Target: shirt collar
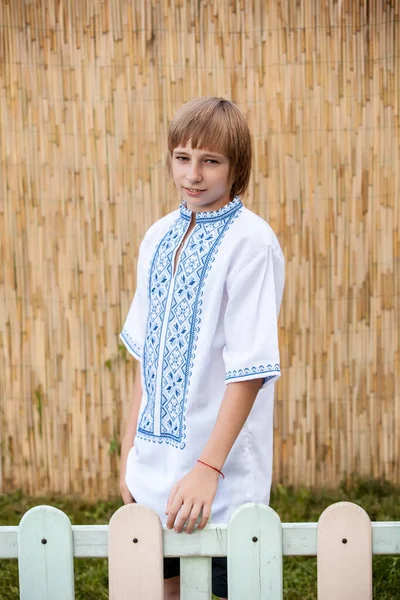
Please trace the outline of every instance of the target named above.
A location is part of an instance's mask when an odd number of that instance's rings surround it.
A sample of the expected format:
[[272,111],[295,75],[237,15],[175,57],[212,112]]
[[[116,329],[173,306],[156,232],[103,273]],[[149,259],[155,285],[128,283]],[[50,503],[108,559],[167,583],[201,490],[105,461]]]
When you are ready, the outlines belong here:
[[[201,222],[218,220],[222,220],[229,217],[232,213],[239,209],[243,205],[238,195],[232,201],[215,211],[208,211],[198,212],[194,213],[196,217],[196,222]],[[187,208],[184,201],[180,204],[180,213],[181,217],[185,219],[190,221],[193,213],[190,209]]]

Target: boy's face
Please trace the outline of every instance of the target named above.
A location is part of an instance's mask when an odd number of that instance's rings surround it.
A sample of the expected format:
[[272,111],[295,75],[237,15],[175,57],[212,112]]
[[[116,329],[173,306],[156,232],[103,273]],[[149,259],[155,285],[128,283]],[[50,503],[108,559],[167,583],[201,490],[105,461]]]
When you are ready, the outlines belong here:
[[192,149],[189,139],[186,146],[177,147],[173,152],[171,161],[173,181],[188,209],[194,212],[213,211],[218,209],[230,202],[230,192],[231,184],[229,178],[229,159],[225,156],[203,149]]

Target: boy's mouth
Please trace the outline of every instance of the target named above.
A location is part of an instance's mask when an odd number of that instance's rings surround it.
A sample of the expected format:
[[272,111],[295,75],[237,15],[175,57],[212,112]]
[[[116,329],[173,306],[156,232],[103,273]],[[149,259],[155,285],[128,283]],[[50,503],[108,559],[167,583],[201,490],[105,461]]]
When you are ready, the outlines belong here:
[[198,195],[202,193],[207,190],[191,188],[184,187],[185,191],[192,195]]

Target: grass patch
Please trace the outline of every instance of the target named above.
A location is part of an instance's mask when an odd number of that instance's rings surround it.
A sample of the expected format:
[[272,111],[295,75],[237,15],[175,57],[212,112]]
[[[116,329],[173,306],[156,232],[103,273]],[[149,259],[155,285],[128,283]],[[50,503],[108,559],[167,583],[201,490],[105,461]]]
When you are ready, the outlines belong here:
[[[353,480],[343,484],[336,490],[311,491],[305,488],[295,490],[278,484],[273,491],[271,498],[271,505],[279,514],[283,522],[316,522],[322,511],[335,502],[346,500],[357,503],[365,509],[373,521],[400,521],[399,489],[387,482],[375,481]],[[0,496],[0,525],[17,525],[25,512],[34,506],[45,504],[55,506],[67,514],[73,524],[107,524],[111,516],[123,504],[119,498],[109,501],[100,501],[95,504],[91,504],[76,498],[44,497],[27,497],[19,492]],[[317,576],[316,557],[284,557],[284,600],[315,600],[317,596]],[[80,600],[108,600],[107,559],[74,559],[75,569],[75,584],[76,598]],[[400,596],[400,556],[375,556],[373,560],[374,589],[373,596],[375,600],[398,600]],[[0,565],[0,580],[1,600],[19,600],[17,561],[1,560]]]

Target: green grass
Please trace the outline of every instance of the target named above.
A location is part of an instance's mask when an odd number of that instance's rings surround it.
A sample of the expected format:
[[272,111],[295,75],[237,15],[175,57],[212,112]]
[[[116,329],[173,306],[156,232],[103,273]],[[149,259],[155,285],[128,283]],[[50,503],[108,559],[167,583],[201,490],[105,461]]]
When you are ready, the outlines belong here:
[[[372,520],[384,520],[400,521],[399,489],[386,482],[372,481],[352,481],[335,490],[323,490],[318,492],[302,489],[296,491],[278,485],[272,494],[271,505],[279,514],[283,522],[308,522],[317,521],[322,511],[332,503],[344,500],[355,502],[364,508]],[[23,515],[29,508],[42,504],[48,504],[63,510],[71,520],[72,524],[95,524],[108,523],[111,516],[122,504],[119,499],[106,502],[100,501],[93,505],[77,499],[68,499],[56,497],[41,497],[33,498],[24,496],[20,493],[0,496],[0,525],[17,525]],[[313,600],[317,597],[316,590],[316,558],[286,557],[284,561],[284,600]],[[107,559],[75,559],[75,583],[77,600],[106,600],[108,596]],[[398,600],[400,596],[400,556],[394,557],[377,556],[373,558],[374,600]],[[18,570],[17,561],[4,561],[0,562],[0,600],[18,600]]]

